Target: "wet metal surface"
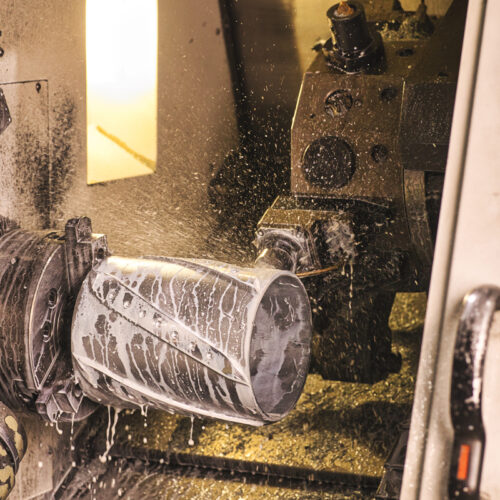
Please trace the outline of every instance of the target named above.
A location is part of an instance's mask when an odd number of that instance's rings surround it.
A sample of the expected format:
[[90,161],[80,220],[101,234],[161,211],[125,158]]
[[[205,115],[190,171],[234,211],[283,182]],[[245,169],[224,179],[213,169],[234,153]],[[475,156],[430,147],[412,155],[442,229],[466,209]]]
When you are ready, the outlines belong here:
[[2,93],[8,105],[11,123],[2,134],[0,142],[1,147],[0,172],[0,188],[2,195],[0,199],[0,213],[21,223],[26,227],[35,228],[47,227],[49,220],[49,106],[48,82],[44,80],[15,83],[1,84]]
[[255,425],[278,420],[288,413],[299,397],[308,370],[311,332],[311,313],[305,289],[297,277],[287,272],[264,268],[246,269],[211,261],[162,258],[128,259],[111,256],[90,272],[78,297],[72,328],[72,352],[78,379],[85,394],[95,401],[121,408],[134,408],[148,406],[178,413],[221,419]]

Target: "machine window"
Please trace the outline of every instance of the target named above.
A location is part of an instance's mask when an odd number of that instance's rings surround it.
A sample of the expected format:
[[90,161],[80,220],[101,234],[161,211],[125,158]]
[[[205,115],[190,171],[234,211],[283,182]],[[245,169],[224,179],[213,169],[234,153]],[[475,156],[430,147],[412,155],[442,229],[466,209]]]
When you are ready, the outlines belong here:
[[154,173],[156,166],[157,142],[157,35],[158,16],[156,0],[86,0],[87,113],[87,138],[88,144],[87,183],[92,184]]

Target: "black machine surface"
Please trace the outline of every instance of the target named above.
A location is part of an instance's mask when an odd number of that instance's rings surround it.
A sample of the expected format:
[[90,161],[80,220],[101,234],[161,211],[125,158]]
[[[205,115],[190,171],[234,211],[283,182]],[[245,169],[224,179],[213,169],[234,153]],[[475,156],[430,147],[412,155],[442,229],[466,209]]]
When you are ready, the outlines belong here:
[[429,38],[429,21],[423,9],[415,14],[413,39],[408,40],[408,34],[399,36],[396,24],[391,39],[381,42],[380,33],[366,23],[362,5],[355,2],[340,2],[328,11],[333,37],[317,47],[318,54],[304,76],[292,126],[291,138],[291,196],[279,196],[260,220],[255,243],[259,252],[258,262],[266,261],[283,269],[289,269],[301,276],[309,291],[314,313],[313,368],[327,378],[371,382],[398,368],[398,360],[391,355],[390,334],[387,323],[396,291],[424,291],[428,285],[442,189],[467,2],[456,1]]

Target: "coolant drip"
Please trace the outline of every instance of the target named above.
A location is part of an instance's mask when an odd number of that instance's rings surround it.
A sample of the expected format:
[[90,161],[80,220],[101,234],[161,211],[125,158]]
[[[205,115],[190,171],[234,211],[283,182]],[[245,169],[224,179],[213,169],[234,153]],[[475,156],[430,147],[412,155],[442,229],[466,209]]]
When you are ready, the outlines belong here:
[[354,270],[354,268],[353,263],[352,258],[349,263],[350,268],[350,272],[349,279],[350,277],[349,296],[349,302],[348,306],[349,312],[349,320],[352,320],[352,311],[353,291]]
[[193,434],[194,428],[194,418],[192,415],[190,418],[191,422],[190,433],[190,438],[188,442],[189,447],[190,446],[194,446]]
[[121,410],[114,408],[114,413],[113,422],[111,422],[111,406],[108,406],[108,425],[106,431],[106,448],[103,454],[99,456],[99,460],[103,463],[107,463],[109,452],[114,444],[114,440],[116,431],[116,427],[118,422],[119,414]]

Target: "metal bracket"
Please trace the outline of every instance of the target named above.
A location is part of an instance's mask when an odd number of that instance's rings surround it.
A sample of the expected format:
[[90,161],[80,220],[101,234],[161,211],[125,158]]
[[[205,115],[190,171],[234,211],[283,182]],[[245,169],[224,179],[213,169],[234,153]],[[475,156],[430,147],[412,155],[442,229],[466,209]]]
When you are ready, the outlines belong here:
[[[82,283],[93,266],[109,254],[105,235],[93,234],[90,218],[85,217],[70,219],[66,224],[64,240],[67,279],[69,294],[68,301],[71,311]],[[45,419],[49,421],[78,421],[84,419],[95,410],[96,404],[85,398],[65,360],[54,367],[54,371],[40,393],[36,401],[37,412]]]
[[105,235],[93,234],[92,229],[91,220],[87,217],[81,217],[68,220],[65,229],[65,238],[66,260],[68,280],[70,292],[76,297],[83,281],[94,264],[95,264],[110,254],[107,244],[107,240]]

